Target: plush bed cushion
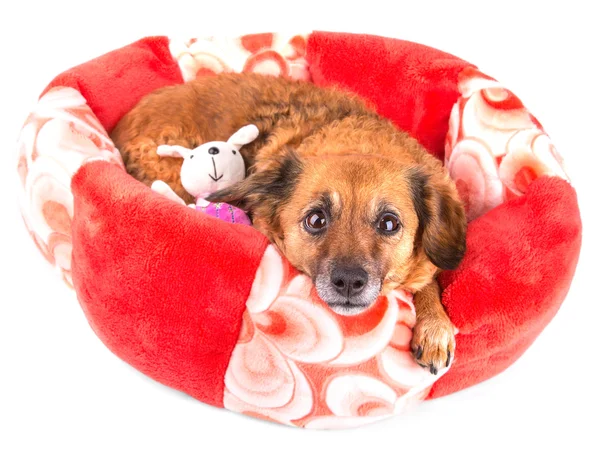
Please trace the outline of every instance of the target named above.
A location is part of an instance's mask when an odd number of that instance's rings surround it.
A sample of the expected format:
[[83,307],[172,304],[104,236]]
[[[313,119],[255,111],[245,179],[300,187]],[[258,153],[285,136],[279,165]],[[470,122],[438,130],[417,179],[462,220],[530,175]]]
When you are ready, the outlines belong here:
[[[305,36],[253,35],[237,41],[194,40],[179,42],[162,37],[147,38],[69,70],[51,82],[24,127],[20,141],[19,170],[22,180],[21,205],[26,225],[40,249],[75,290],[88,319],[99,337],[116,355],[156,380],[217,406],[223,406],[226,373],[244,334],[242,321],[249,310],[246,305],[269,245],[265,238],[250,227],[226,224],[165,200],[126,174],[119,156],[107,135],[124,114],[153,89],[222,71],[264,71],[281,76],[311,80],[318,85],[342,85],[370,100],[379,112],[416,137],[432,154],[447,161],[454,152],[483,161],[482,151],[466,150],[472,137],[464,134],[470,121],[481,116],[475,101],[494,90],[512,102],[491,104],[494,123],[474,128],[481,145],[505,139],[496,133],[515,118],[524,116],[544,136],[540,123],[494,81],[457,57],[415,43],[373,36],[316,32]],[[568,291],[578,258],[581,241],[581,225],[575,191],[560,172],[528,171],[526,185],[510,191],[512,181],[500,181],[498,176],[484,173],[483,188],[497,191],[483,194],[477,179],[456,165],[464,184],[461,195],[473,202],[467,238],[468,252],[459,270],[440,275],[444,304],[458,331],[456,358],[450,370],[425,390],[430,399],[455,392],[498,374],[518,358],[553,317]],[[511,156],[502,152],[493,157],[494,173],[506,162],[514,168]],[[524,153],[532,156],[533,144]]]

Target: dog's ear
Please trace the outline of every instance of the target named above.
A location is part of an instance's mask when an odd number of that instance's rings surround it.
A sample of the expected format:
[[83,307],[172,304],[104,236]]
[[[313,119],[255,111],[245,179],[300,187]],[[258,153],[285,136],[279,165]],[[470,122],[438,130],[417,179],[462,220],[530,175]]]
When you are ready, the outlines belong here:
[[278,216],[283,205],[291,196],[302,172],[302,163],[296,152],[290,148],[286,148],[282,153],[268,160],[261,162],[261,167],[244,180],[226,188],[213,193],[205,199],[212,202],[225,202],[248,212],[253,220],[268,224],[270,230],[279,231],[279,221]]
[[430,261],[440,269],[449,270],[457,269],[466,251],[466,235],[467,225],[464,207],[453,184],[446,174],[430,173],[423,169],[413,169],[410,174],[410,179],[413,203],[419,220],[419,230],[421,237],[421,245]]

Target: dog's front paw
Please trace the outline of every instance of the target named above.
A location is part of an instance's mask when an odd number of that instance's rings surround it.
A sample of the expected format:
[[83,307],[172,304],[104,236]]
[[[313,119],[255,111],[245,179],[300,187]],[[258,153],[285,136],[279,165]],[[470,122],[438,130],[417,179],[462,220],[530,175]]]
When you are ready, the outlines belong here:
[[454,355],[455,345],[454,328],[448,318],[439,318],[431,319],[425,318],[417,322],[413,330],[413,336],[411,344],[412,351],[416,361],[423,367],[429,369],[430,372],[435,375],[441,370],[449,366]]

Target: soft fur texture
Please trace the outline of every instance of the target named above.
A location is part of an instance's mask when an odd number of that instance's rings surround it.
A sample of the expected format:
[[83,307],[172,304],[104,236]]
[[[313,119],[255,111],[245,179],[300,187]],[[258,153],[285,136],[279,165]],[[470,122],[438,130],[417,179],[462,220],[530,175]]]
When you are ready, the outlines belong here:
[[122,155],[128,172],[137,179],[148,185],[157,180],[168,182],[187,203],[194,201],[181,185],[179,174],[182,160],[159,157],[154,150],[162,144],[171,144],[194,148],[205,142],[226,140],[231,134],[243,126],[251,123],[258,127],[260,134],[258,138],[243,148],[242,152],[248,168],[263,163],[277,155],[286,147],[297,147],[309,136],[335,121],[350,117],[372,118],[375,114],[358,98],[348,93],[318,89],[313,84],[251,74],[222,74],[217,77],[203,77],[182,85],[163,88],[145,97],[119,121],[111,136]]
[[[223,374],[239,334],[240,320],[257,265],[268,242],[251,228],[229,225],[164,201],[117,166],[103,163],[88,163],[79,170],[73,183],[75,214],[72,222],[73,246],[73,280],[79,298],[89,320],[99,337],[121,358],[152,377],[210,403],[222,406]],[[512,364],[534,340],[557,311],[568,290],[578,258],[581,241],[581,222],[574,189],[561,179],[543,177],[529,186],[526,195],[494,209],[468,225],[466,257],[458,271],[442,274],[443,301],[458,331],[456,357],[449,371],[435,383],[430,398],[446,395],[490,378]],[[455,57],[427,47],[403,41],[371,36],[315,32],[309,38],[306,56],[314,82],[320,85],[342,84],[374,102],[378,111],[412,134],[434,154],[442,158],[449,111],[458,96],[457,77],[469,64]],[[145,95],[159,87],[183,81],[176,61],[169,56],[166,38],[148,38],[73,69],[55,79],[48,89],[63,85],[80,89],[106,129],[111,130],[119,119]],[[204,247],[208,254],[197,254]]]
[[[201,77],[188,83],[159,90],[147,96],[117,124],[112,136],[130,174],[148,185],[157,179],[167,182],[182,198],[190,198],[181,181],[182,160],[160,157],[156,149],[166,142],[189,147],[213,137],[228,137],[243,125],[255,124],[260,136],[240,150],[251,171],[248,178],[210,195],[208,201],[229,203],[249,212],[255,227],[274,243],[295,267],[312,278],[322,299],[336,311],[351,314],[366,310],[380,294],[398,287],[416,293],[417,323],[415,327],[414,346],[417,360],[434,373],[448,365],[454,350],[453,327],[441,306],[438,288],[427,290],[439,269],[456,269],[465,252],[466,216],[456,188],[443,166],[416,141],[377,113],[352,93],[332,88],[320,88],[308,83],[254,74],[222,74],[212,77]],[[299,220],[321,213],[328,225],[317,234],[310,233]],[[379,219],[387,214],[398,219],[399,230],[387,235],[378,228]]]
[[472,65],[457,57],[423,45],[378,36],[317,32],[311,35],[308,41],[307,56],[313,82],[321,86],[338,85],[350,90],[373,103],[380,114],[394,122],[400,129],[408,132],[436,157],[444,159],[444,143],[451,109],[459,94],[456,82],[461,71]]

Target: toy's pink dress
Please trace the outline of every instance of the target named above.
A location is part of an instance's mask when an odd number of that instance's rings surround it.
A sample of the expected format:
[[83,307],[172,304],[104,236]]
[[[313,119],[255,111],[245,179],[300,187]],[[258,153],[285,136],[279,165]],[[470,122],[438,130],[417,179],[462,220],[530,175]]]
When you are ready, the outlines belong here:
[[251,226],[252,224],[248,216],[243,210],[226,203],[211,203],[203,206],[199,204],[196,207],[197,210],[227,222],[238,224],[242,224]]

